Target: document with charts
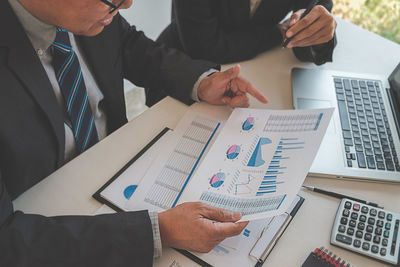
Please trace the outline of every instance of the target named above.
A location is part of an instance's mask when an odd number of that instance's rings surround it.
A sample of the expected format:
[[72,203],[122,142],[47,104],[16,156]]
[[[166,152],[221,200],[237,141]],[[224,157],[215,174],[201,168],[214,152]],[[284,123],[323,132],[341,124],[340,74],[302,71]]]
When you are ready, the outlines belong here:
[[201,201],[220,208],[241,212],[244,216],[242,220],[251,220],[275,216],[281,214],[288,209],[299,190],[315,157],[331,118],[334,109],[277,111],[273,110],[235,109],[225,124],[219,135],[183,191],[178,203],[189,201]]
[[174,131],[173,135],[169,138],[169,149],[161,150],[132,196],[126,203],[123,210],[131,210],[146,209],[159,211],[168,209],[186,201],[201,201],[210,205],[230,210],[239,211],[244,215],[243,220],[251,220],[270,217],[284,213],[293,201],[301,186],[315,157],[332,115],[333,109],[276,111],[275,110],[235,109],[226,122],[221,120],[191,111],[187,112]]

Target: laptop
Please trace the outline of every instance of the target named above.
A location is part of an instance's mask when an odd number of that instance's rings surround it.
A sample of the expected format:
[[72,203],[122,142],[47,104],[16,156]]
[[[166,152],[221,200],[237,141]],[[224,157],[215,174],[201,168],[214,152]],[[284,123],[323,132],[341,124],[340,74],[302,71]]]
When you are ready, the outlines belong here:
[[292,69],[293,104],[296,109],[308,109],[332,107],[336,108],[333,117],[318,153],[308,175],[320,177],[350,178],[384,182],[400,182],[400,167],[399,163],[400,147],[400,63],[389,77],[334,71],[296,68]]

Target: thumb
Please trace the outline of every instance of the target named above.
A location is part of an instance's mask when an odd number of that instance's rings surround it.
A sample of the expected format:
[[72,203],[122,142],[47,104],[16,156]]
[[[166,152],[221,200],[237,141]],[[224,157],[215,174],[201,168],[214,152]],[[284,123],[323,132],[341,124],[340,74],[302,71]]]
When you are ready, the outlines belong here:
[[240,212],[235,212],[218,208],[217,208],[210,206],[206,206],[208,207],[203,210],[203,216],[211,220],[214,220],[220,222],[235,222],[241,219],[242,216]]
[[238,77],[240,72],[240,65],[235,65],[235,66],[223,72],[223,78],[224,82],[227,82],[234,79]]

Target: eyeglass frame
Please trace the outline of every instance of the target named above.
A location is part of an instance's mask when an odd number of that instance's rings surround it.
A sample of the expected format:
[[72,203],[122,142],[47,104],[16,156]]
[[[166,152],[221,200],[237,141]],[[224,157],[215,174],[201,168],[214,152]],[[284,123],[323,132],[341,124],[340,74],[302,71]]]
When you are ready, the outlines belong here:
[[111,7],[111,11],[108,13],[110,14],[112,13],[121,7],[126,1],[127,0],[121,0],[121,2],[117,5],[116,5],[111,1],[113,0],[99,0],[102,2],[107,5]]

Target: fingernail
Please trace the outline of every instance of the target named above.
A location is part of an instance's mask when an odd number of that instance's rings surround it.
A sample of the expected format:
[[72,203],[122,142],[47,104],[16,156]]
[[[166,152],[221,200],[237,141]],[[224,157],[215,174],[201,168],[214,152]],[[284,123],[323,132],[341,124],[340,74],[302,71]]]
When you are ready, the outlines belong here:
[[289,30],[286,34],[287,38],[290,38],[292,36],[292,32],[290,31]]

